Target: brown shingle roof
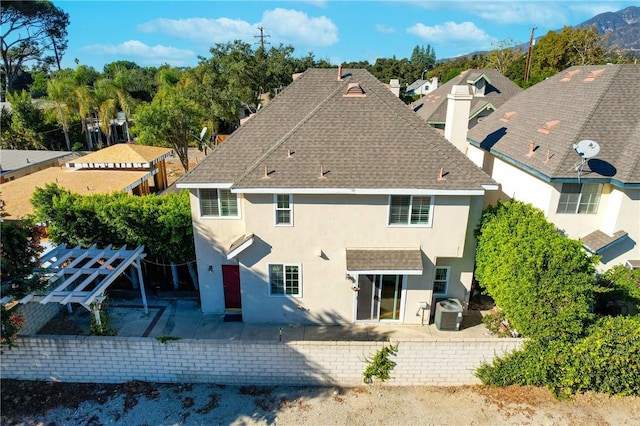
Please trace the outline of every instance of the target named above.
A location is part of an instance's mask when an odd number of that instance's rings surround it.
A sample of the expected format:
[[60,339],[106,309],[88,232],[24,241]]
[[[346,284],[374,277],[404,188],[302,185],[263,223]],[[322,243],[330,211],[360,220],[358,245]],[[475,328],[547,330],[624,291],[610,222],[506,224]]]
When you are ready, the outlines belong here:
[[112,145],[76,159],[68,163],[70,167],[78,167],[91,168],[93,164],[153,164],[171,155],[173,149],[167,148],[124,143]]
[[500,107],[503,104],[511,97],[522,91],[522,89],[498,71],[493,69],[469,69],[443,84],[435,90],[412,103],[411,107],[422,119],[431,124],[444,124],[446,119],[447,97],[454,85],[463,85],[468,84],[468,81],[477,81],[483,74],[489,81],[484,96],[474,96],[471,105],[470,117],[472,117],[486,108],[489,104],[496,108]]
[[422,258],[422,254],[420,249],[395,249],[391,250],[381,249],[377,250],[347,249],[346,252],[347,271],[423,271]]
[[580,240],[587,250],[595,254],[599,254],[603,252],[607,249],[627,236],[627,232],[621,230],[616,232],[612,235],[608,235],[598,229],[581,238]]
[[[468,136],[469,140],[518,165],[541,174],[549,178],[578,178],[574,167],[580,159],[572,146],[585,139],[596,141],[601,149],[595,158],[587,160],[582,177],[586,179],[593,178],[616,185],[640,185],[640,67],[636,65],[598,65],[573,67],[533,86],[512,98],[494,113],[470,130]],[[560,121],[545,134],[538,130],[554,120]],[[499,119],[508,111],[517,113],[506,122]],[[532,139],[536,146],[535,155],[527,156]]]
[[[494,184],[489,177],[422,120],[366,70],[344,69],[342,80],[338,80],[336,69],[309,69],[291,84],[243,126],[237,130],[202,162],[183,177],[178,184],[231,183],[237,188],[405,188],[452,190],[457,189],[480,189],[482,184]],[[344,96],[350,83],[359,83],[366,96]],[[447,180],[438,180],[441,166],[445,171]]]

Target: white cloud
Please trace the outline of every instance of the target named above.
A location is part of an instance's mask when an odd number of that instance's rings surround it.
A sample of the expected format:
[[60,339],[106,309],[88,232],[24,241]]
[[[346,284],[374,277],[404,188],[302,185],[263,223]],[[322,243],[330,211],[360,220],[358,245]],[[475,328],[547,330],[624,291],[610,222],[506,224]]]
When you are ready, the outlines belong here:
[[262,26],[272,43],[291,44],[295,46],[302,45],[307,47],[328,46],[338,42],[338,30],[335,24],[327,17],[311,17],[305,13],[294,10],[276,9],[263,12],[262,21],[252,24],[246,21],[226,18],[208,19],[204,18],[174,19],[160,18],[138,25],[137,29],[144,33],[158,32],[204,44],[223,43],[235,40],[243,40],[250,43],[255,42],[255,37],[258,33],[258,27]]
[[419,23],[407,28],[407,33],[414,35],[434,45],[444,45],[451,46],[471,52],[475,50],[489,48],[491,44],[495,39],[476,26],[473,22],[467,22],[457,23],[450,21],[441,25],[429,26]]
[[497,23],[502,25],[515,24],[532,24],[547,27],[563,26],[569,24],[569,19],[566,13],[566,9],[560,3],[548,2],[499,2],[481,2],[465,3],[465,10],[491,22]]
[[383,34],[391,34],[396,32],[396,28],[383,24],[376,24],[375,27],[376,32]]
[[329,46],[338,42],[338,30],[336,25],[328,18],[324,16],[316,17],[310,17],[305,13],[294,10],[289,10],[277,8],[276,9],[264,12],[262,18],[260,25],[264,27],[266,31],[275,41],[296,46],[301,45],[308,47],[323,46]]
[[120,58],[130,58],[130,60],[143,65],[156,65],[169,64],[173,66],[188,66],[196,57],[193,51],[159,45],[149,46],[137,40],[130,40],[117,45],[105,45],[97,44],[86,46],[81,49],[85,53],[98,56],[112,56]]
[[181,38],[203,43],[223,43],[237,39],[244,40],[252,39],[256,32],[256,27],[245,21],[225,18],[212,19],[200,18],[193,18],[177,20],[164,18],[160,18],[138,25],[137,29],[144,33],[159,32]]

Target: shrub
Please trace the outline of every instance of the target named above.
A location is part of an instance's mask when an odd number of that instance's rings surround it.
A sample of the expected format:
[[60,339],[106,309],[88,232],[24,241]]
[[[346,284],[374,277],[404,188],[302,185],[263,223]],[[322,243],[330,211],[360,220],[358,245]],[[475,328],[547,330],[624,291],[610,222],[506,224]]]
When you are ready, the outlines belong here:
[[391,378],[390,373],[397,364],[388,357],[391,355],[396,355],[399,346],[397,345],[384,346],[376,352],[376,354],[371,358],[365,358],[365,360],[368,364],[363,373],[364,381],[366,383],[371,383],[373,377],[376,377],[382,381],[388,380]]

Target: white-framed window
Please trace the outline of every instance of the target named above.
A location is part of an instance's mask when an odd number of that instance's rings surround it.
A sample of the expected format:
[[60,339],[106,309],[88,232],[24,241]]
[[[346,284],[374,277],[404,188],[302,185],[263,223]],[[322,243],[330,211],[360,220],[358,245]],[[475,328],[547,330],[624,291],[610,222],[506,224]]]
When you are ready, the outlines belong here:
[[593,214],[597,213],[602,188],[602,184],[590,184],[564,183],[562,186],[557,211],[557,213],[576,214]]
[[298,264],[268,264],[269,273],[270,295],[273,296],[302,296],[301,266]]
[[200,212],[202,217],[222,217],[235,218],[239,217],[239,201],[237,195],[226,189],[221,189],[201,188],[199,190]]
[[433,293],[440,295],[446,295],[448,290],[448,286],[450,273],[450,266],[436,266],[434,279],[433,286]]
[[429,196],[392,195],[391,195],[389,201],[389,225],[405,225],[430,226],[432,219],[433,197]]
[[274,198],[275,210],[275,222],[276,226],[293,226],[293,196],[290,194],[275,194]]

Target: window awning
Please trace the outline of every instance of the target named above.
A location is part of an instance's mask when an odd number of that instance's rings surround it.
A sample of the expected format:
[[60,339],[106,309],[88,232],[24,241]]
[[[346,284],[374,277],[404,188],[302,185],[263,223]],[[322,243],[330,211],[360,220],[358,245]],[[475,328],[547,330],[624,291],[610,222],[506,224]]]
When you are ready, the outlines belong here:
[[254,240],[254,234],[250,234],[248,235],[244,235],[242,236],[232,243],[227,254],[227,260],[231,260],[247,248],[253,244]]
[[352,272],[360,274],[388,274],[411,275],[421,275],[423,271],[422,258],[422,253],[420,249],[347,249],[346,254],[347,272]]
[[622,241],[627,237],[628,233],[621,230],[616,232],[612,235],[609,235],[599,230],[596,230],[585,236],[580,239],[581,242],[588,252],[599,255],[616,244]]
[[640,260],[634,260],[630,259],[626,261],[626,265],[631,269],[640,269]]

